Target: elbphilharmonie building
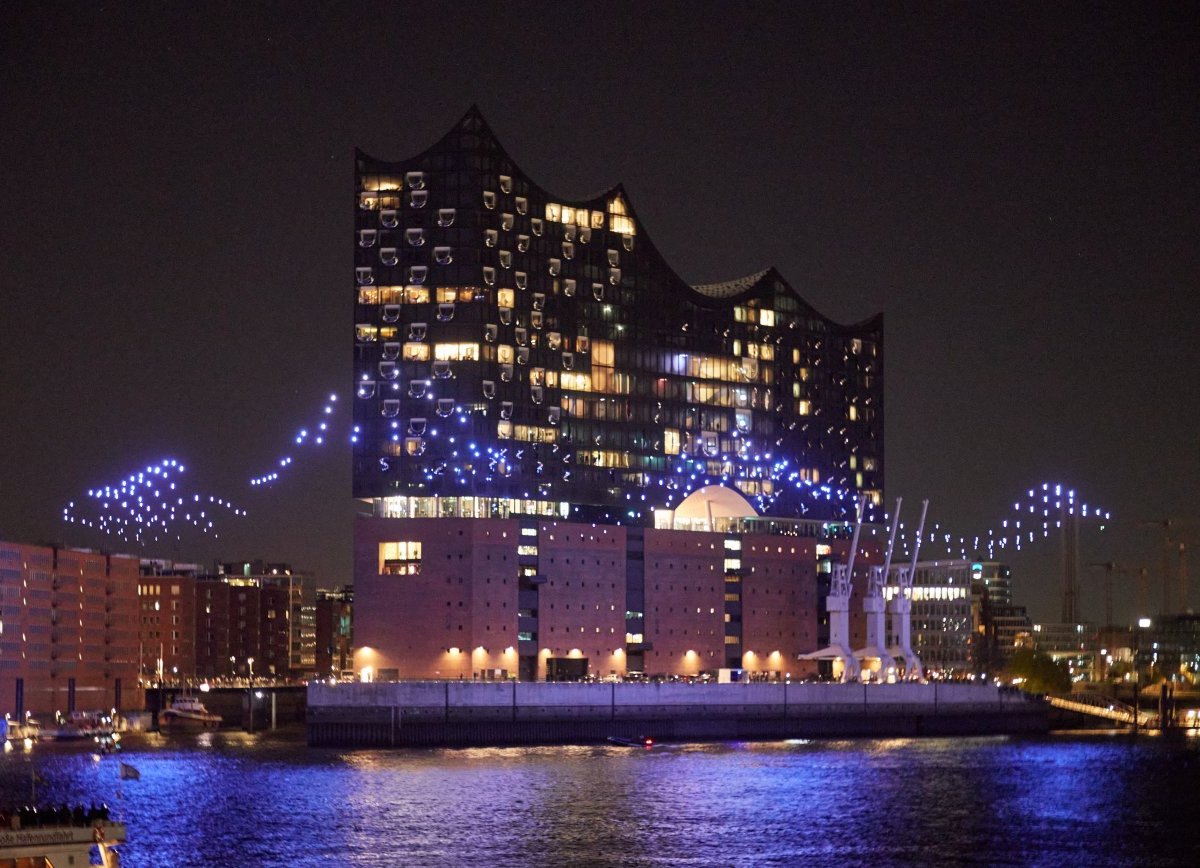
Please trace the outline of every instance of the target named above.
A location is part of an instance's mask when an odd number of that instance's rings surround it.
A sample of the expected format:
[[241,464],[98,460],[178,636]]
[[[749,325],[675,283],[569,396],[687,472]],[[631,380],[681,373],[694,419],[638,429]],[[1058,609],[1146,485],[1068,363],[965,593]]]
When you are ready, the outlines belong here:
[[[711,591],[680,591],[679,609],[713,617],[709,627],[678,626],[690,639],[713,638],[695,669],[734,667],[771,650],[746,633],[742,594],[726,587],[732,543],[760,534],[821,546],[822,527],[850,516],[859,493],[877,507],[884,488],[882,316],[843,326],[820,314],[773,268],[721,283],[689,285],[659,253],[621,185],[589,198],[569,198],[546,191],[516,165],[474,108],[438,142],[417,156],[392,162],[357,153],[354,213],[354,495],[372,507],[356,530],[357,630],[377,659],[359,667],[404,676],[578,677],[581,665],[543,661],[591,660],[584,672],[681,671],[671,636],[670,618],[650,626],[649,547],[657,534],[687,547],[712,534]],[[556,538],[605,536],[622,557],[590,558],[604,594],[565,595],[559,605],[585,607],[568,623],[548,625],[545,593],[554,576],[545,552],[552,532]],[[813,621],[810,644],[817,642],[816,583],[810,592],[794,586],[813,611],[780,617]],[[410,633],[420,623],[426,627],[407,652],[387,637]],[[429,545],[447,533],[451,571]],[[481,658],[454,669],[452,654]],[[377,598],[378,625],[362,609]],[[436,559],[438,585],[425,587]]]

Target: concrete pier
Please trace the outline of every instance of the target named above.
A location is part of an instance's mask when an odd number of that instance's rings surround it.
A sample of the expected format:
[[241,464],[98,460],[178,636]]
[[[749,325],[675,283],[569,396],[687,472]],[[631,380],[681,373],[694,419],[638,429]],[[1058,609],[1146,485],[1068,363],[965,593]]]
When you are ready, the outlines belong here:
[[632,738],[646,734],[660,740],[722,740],[868,736],[873,737],[1044,732],[1048,727],[1048,706],[1044,701],[991,685],[929,684],[744,683],[732,684],[634,683],[401,682],[333,685],[313,683],[308,686],[307,728],[309,744],[346,746],[483,745],[593,742],[613,736]]

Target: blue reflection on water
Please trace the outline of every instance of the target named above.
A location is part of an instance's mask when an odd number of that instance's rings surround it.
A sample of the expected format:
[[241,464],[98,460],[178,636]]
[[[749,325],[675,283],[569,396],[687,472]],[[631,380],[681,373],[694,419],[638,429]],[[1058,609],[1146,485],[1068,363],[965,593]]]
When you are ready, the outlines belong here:
[[[230,733],[206,734],[184,739],[149,736],[98,762],[89,753],[38,744],[29,756],[16,752],[0,757],[0,803],[27,800],[31,759],[37,766],[40,802],[106,802],[130,828],[123,863],[127,868],[177,866],[596,865],[903,865],[912,863],[1046,865],[1193,865],[1198,863],[1200,752],[1196,744],[1096,735],[1037,738],[909,739],[664,745],[651,750],[610,746],[394,751],[321,751],[281,739]],[[119,781],[118,760],[135,765],[142,779]]]

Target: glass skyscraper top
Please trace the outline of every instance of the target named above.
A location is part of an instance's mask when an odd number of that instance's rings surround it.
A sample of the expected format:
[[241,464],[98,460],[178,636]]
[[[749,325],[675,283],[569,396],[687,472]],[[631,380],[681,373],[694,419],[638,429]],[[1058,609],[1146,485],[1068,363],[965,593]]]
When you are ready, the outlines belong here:
[[693,490],[716,483],[739,489],[761,514],[804,518],[845,517],[858,491],[878,506],[884,485],[882,316],[843,326],[817,313],[773,268],[727,283],[692,286],[682,280],[658,253],[621,185],[587,201],[551,195],[521,172],[474,108],[439,143],[411,159],[391,163],[357,153],[355,219],[355,300],[354,495],[375,501],[378,514],[403,516],[536,514],[651,525],[652,509],[673,508]]

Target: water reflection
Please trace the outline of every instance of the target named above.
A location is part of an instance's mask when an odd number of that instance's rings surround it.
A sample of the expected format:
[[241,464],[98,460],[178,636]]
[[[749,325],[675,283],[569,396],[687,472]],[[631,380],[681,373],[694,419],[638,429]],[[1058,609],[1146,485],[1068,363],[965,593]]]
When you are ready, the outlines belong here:
[[[106,802],[129,826],[126,867],[200,864],[219,866],[565,865],[906,864],[921,861],[1078,865],[1195,864],[1200,814],[1193,793],[1200,776],[1197,744],[1100,737],[853,740],[661,745],[651,750],[614,746],[385,751],[318,750],[260,735],[208,732],[187,737],[129,739],[122,753],[93,760],[90,753],[44,745],[0,755],[0,801],[23,801],[36,768],[42,802]],[[137,767],[142,779],[122,781],[117,772],[120,760]]]

